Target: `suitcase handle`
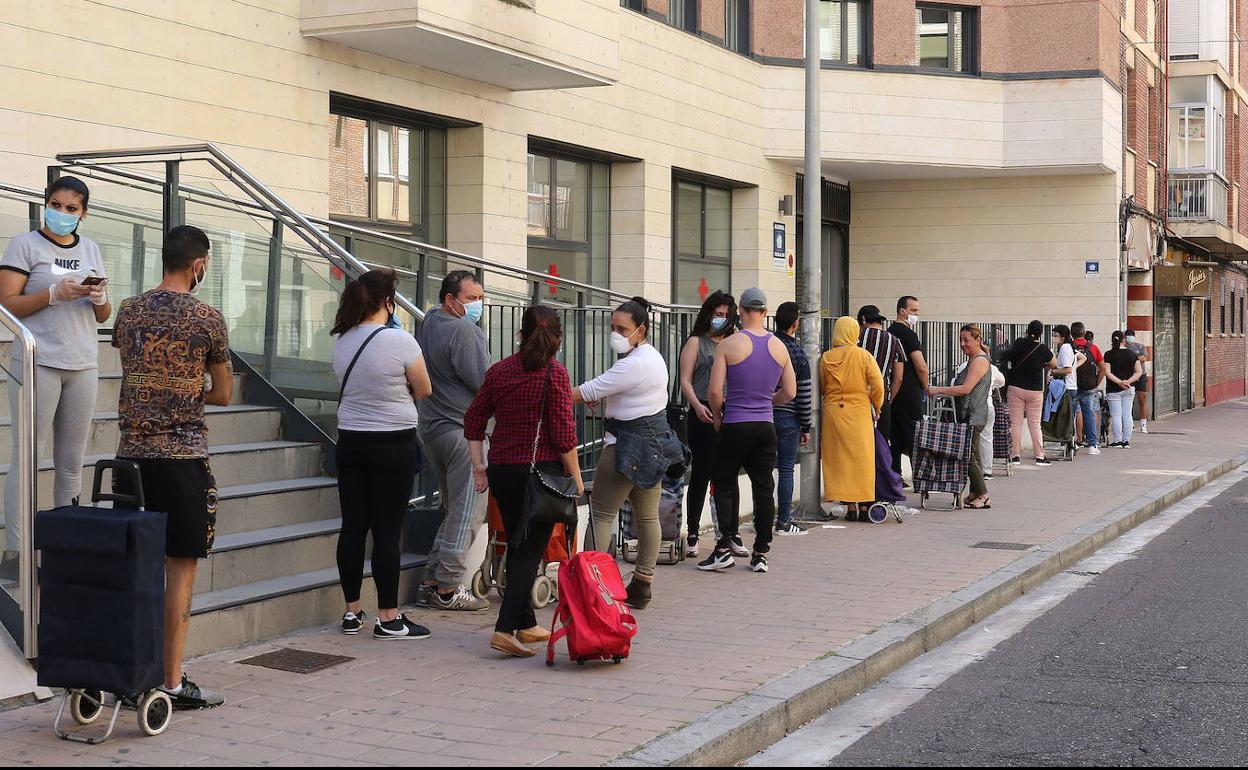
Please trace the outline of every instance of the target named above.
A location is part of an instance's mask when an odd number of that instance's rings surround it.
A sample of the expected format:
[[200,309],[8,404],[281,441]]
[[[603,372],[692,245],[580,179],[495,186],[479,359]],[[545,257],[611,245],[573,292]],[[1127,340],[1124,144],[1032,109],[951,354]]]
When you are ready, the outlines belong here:
[[[139,464],[129,460],[101,460],[96,463],[92,491],[92,501],[97,504],[104,501],[134,505],[138,510],[145,510],[145,500]],[[105,470],[112,470],[114,482],[118,479],[118,474],[124,474],[129,477],[134,494],[103,493],[101,488]]]

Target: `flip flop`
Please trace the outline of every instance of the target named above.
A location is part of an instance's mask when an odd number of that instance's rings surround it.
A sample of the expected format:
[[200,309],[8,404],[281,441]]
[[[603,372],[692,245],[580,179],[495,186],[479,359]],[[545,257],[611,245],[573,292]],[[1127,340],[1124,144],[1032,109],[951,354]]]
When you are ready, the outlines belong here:
[[991,509],[991,503],[989,498],[983,498],[982,500],[967,502],[964,507],[977,510]]

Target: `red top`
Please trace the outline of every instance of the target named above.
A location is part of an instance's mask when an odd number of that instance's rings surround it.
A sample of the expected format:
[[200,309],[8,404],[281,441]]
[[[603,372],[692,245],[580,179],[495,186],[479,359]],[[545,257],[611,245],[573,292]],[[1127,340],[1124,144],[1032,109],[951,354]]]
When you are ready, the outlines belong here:
[[1093,362],[1099,364],[1103,362],[1103,354],[1095,343],[1088,343],[1085,339],[1081,338],[1074,340],[1073,345],[1076,351],[1089,355]]
[[[524,371],[519,354],[514,354],[494,365],[487,371],[484,382],[464,417],[465,438],[470,441],[484,440],[487,422],[492,416],[496,420],[490,439],[488,460],[491,465],[512,464],[528,464],[533,456],[533,443],[538,421],[538,411],[547,377],[547,369],[530,372]],[[578,445],[572,407],[570,379],[566,369],[559,361],[552,361],[548,368],[552,367],[549,390],[546,397],[546,413],[537,454],[537,461],[554,461]]]

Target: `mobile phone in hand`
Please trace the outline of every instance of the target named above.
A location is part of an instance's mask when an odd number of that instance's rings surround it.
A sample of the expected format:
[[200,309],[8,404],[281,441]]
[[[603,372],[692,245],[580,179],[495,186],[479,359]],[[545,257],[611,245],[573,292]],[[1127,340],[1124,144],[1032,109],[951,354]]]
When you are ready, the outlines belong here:
[[82,281],[82,285],[87,286],[95,286],[105,284],[107,283],[108,279],[104,277],[95,275],[89,275]]

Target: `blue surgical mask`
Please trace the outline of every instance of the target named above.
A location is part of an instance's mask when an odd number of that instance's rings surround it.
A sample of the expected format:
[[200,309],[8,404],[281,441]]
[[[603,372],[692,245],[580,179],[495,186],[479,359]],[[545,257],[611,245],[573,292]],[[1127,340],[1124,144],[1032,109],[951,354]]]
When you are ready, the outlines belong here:
[[722,330],[725,326],[727,322],[727,318],[716,317],[711,319],[711,327],[712,331],[718,331]]
[[60,236],[65,236],[74,232],[79,224],[80,216],[69,214],[49,208],[45,208],[45,214],[44,221],[49,230],[54,234]]
[[478,323],[483,314],[483,310],[484,304],[482,299],[468,303],[461,303],[464,309],[464,318],[474,324]]
[[389,314],[386,326],[388,328],[402,328],[402,325],[397,318],[396,312],[393,308]]

